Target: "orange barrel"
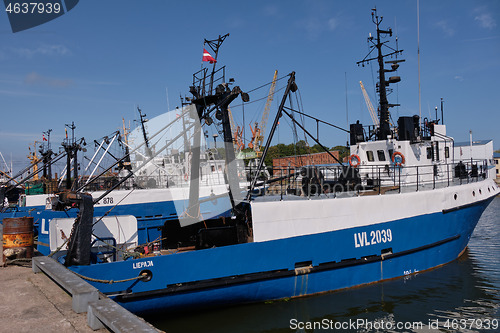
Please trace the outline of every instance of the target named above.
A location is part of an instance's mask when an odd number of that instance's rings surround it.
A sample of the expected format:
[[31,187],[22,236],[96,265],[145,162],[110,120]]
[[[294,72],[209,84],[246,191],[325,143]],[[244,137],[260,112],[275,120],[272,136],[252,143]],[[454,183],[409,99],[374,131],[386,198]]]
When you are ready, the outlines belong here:
[[23,217],[19,218],[3,218],[3,254],[6,259],[31,258],[33,253],[33,217]]

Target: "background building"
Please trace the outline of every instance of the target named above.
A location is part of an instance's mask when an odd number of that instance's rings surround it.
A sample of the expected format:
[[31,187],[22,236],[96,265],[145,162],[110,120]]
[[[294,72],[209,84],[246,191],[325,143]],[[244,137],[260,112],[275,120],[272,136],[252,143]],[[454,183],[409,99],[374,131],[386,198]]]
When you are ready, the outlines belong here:
[[[316,165],[333,164],[338,163],[331,155],[326,152],[322,152],[318,153],[309,154],[301,155],[297,155],[278,158],[273,159],[273,163],[274,175],[286,174],[288,167],[292,169],[298,167],[310,165]],[[339,151],[329,151],[335,158],[340,159]],[[278,169],[282,169],[281,173]]]

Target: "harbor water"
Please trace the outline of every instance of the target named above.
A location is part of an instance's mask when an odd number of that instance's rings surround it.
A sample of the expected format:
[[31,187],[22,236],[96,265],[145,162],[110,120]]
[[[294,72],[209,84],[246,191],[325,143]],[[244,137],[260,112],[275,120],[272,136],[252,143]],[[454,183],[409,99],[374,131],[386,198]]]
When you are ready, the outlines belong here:
[[468,250],[458,259],[439,268],[398,279],[321,295],[209,310],[194,310],[190,312],[170,314],[146,319],[158,328],[168,332],[312,332],[334,331],[367,332],[500,332],[500,196],[497,196],[483,214],[470,240]]

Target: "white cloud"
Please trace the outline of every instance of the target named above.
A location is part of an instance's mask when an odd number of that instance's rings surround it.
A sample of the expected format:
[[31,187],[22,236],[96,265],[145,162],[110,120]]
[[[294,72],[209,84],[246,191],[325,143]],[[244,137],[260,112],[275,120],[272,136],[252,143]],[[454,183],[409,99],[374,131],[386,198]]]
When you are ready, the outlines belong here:
[[323,29],[323,25],[314,17],[309,17],[302,22],[304,28],[308,33],[311,38],[317,38],[322,31]]
[[0,95],[15,96],[22,96],[27,97],[25,96],[36,97],[44,97],[49,95],[39,93],[35,93],[26,91],[12,90],[6,90],[0,89]]
[[464,42],[472,42],[488,40],[496,39],[500,38],[500,35],[495,35],[497,36],[492,36],[476,38],[472,39],[465,39]]
[[21,132],[12,132],[0,131],[0,137],[14,137],[18,138],[29,139],[30,142],[34,136],[32,132],[25,133]]
[[447,20],[440,20],[442,21],[438,21],[435,25],[442,30],[444,34],[448,37],[450,37],[454,36],[455,32],[456,31],[452,28]]
[[339,24],[338,19],[334,18],[330,18],[327,23],[328,25],[329,30],[333,31],[334,30],[336,29]]
[[298,22],[298,23],[307,33],[311,39],[317,39],[323,33],[327,31],[333,31],[340,25],[339,18],[334,17],[327,19],[323,18],[319,18],[315,16],[310,16],[306,18]]
[[460,82],[461,82],[465,79],[461,76],[459,75],[457,75],[453,78],[456,80]]
[[34,48],[10,48],[9,50],[13,53],[19,56],[26,58],[31,58],[38,55],[49,56],[63,56],[70,55],[71,51],[66,47],[62,45],[52,45],[44,44]]
[[24,82],[29,85],[42,85],[54,87],[67,87],[73,84],[73,81],[69,79],[59,79],[43,76],[35,72],[31,72],[25,77]]
[[479,22],[480,26],[487,29],[491,29],[490,30],[496,27],[496,23],[494,19],[491,14],[492,13],[483,13],[476,16],[475,16],[474,20]]

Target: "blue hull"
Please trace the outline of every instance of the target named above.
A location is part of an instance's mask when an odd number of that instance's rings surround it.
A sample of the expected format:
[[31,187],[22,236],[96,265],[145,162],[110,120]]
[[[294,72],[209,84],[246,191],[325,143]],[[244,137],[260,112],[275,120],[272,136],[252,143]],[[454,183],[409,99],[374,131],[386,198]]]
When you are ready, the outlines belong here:
[[76,267],[70,269],[88,277],[115,281],[134,277],[147,270],[153,275],[149,281],[130,281],[111,284],[92,282],[97,288],[134,313],[150,313],[190,308],[279,299],[314,294],[356,286],[399,277],[425,270],[447,263],[457,258],[465,248],[482,213],[493,198],[451,210],[367,226],[277,240],[249,243],[127,261]]

